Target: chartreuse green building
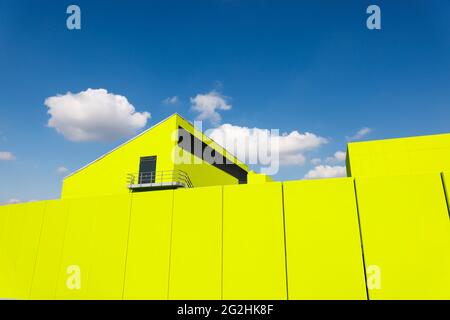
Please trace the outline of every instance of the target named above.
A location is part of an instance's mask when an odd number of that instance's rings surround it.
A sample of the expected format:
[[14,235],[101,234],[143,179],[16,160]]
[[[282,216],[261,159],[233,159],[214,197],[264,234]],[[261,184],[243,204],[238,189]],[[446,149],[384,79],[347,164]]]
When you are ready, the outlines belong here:
[[450,134],[350,143],[347,152],[347,177],[306,181],[273,182],[270,177],[249,171],[248,167],[178,115],[174,115],[158,124],[65,178],[60,199],[4,206],[0,206],[0,298],[17,299],[360,299],[450,299],[450,230],[448,194],[450,187]]

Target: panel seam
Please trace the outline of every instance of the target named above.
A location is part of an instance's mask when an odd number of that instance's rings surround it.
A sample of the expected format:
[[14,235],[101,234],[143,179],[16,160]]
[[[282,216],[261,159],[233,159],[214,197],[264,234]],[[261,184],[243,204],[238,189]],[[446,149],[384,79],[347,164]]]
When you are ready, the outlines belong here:
[[354,178],[353,180],[353,186],[355,198],[356,207],[358,222],[359,233],[361,249],[362,258],[364,275],[365,283],[365,287],[367,300],[370,300],[369,291],[367,282],[367,278],[366,265],[364,249],[362,233],[362,229],[360,215],[358,199],[357,192],[356,184],[356,180]]
[[446,202],[447,210],[449,218],[450,220],[450,205],[447,193],[447,191],[444,177],[444,173],[442,172],[440,173],[441,179],[442,185],[443,185],[445,201]]
[[289,300],[288,278],[288,268],[287,251],[286,232],[286,225],[285,210],[284,191],[284,183],[281,183],[282,201],[283,224],[284,242],[284,248],[285,264],[285,268],[286,288],[286,299]]
[[171,216],[170,231],[169,250],[169,255],[168,274],[167,293],[167,300],[169,300],[170,290],[170,284],[171,264],[172,249],[173,231],[174,212],[175,192],[176,191],[172,191],[172,203]]
[[58,273],[56,279],[54,295],[54,299],[58,298],[57,297],[58,285],[60,279],[61,273],[61,269],[63,261],[64,250],[67,236],[67,231],[70,220],[71,214],[71,208],[74,200],[72,199],[70,200],[60,200],[62,205],[63,201],[67,201],[66,215],[66,219],[64,229],[64,233],[62,241],[62,244],[59,257],[58,269]]
[[130,242],[131,226],[132,209],[133,203],[133,195],[134,195],[131,191],[130,196],[129,214],[129,218],[128,223],[129,223],[128,228],[127,242],[126,245],[125,262],[123,279],[122,296],[122,300],[126,299],[125,298],[126,277],[127,271],[128,258],[129,242]]
[[46,216],[47,202],[45,202],[44,205],[42,218],[40,227],[40,231],[39,235],[38,242],[35,259],[34,260],[34,264],[33,271],[31,279],[28,297],[31,299],[31,297],[33,286],[35,276],[36,272],[36,266],[38,258],[38,256],[40,252],[40,246],[43,228],[44,222]]
[[223,275],[224,267],[224,186],[221,186],[221,300],[223,300],[223,285],[224,273]]

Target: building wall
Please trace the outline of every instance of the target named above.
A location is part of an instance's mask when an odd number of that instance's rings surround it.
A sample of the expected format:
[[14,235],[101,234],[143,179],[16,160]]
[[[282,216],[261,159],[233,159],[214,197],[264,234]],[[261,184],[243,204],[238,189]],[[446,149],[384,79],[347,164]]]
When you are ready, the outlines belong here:
[[435,299],[450,299],[450,225],[447,205],[440,173],[419,175],[366,178],[356,179],[356,186],[359,208],[361,216],[362,241],[367,266],[375,266],[381,270],[383,282],[381,290],[371,290],[369,294],[371,299],[421,299],[425,296],[431,296]]
[[130,222],[128,244],[128,252],[126,264],[127,269],[124,280],[124,284],[123,299],[167,299],[171,245],[172,214],[173,208],[173,190],[159,191],[133,194],[130,206]]
[[354,190],[354,180],[349,178],[334,179],[284,182],[284,208],[286,228],[286,246],[289,299],[367,299],[364,271],[363,253],[361,247],[357,205]]
[[224,242],[222,238],[222,187],[208,187],[189,190],[177,190],[174,194],[170,264],[170,269],[168,289],[168,299],[222,299],[222,246]]
[[[5,206],[0,206],[0,297],[24,299],[308,299],[368,299],[403,299],[450,299],[450,223],[443,182],[439,173],[417,175],[368,178],[346,178],[247,185],[221,186],[106,196],[84,197]],[[67,285],[73,284],[72,266],[80,266],[81,288],[71,290]]]
[[271,176],[261,173],[255,173],[254,171],[250,171],[248,175],[248,184],[258,184],[262,183],[273,182],[273,180],[271,177]]
[[70,176],[65,178],[63,184],[61,198],[65,199],[79,197],[84,197],[108,195],[125,195],[130,192],[127,186],[127,174],[139,172],[140,156],[148,156],[157,155],[156,171],[169,170],[174,170],[173,160],[172,162],[173,151],[176,141],[172,136],[176,129],[176,117],[174,116],[161,123],[137,138],[130,141]]
[[47,202],[36,202],[34,203],[20,204],[0,207],[0,297],[6,298],[27,299],[29,296],[34,273],[35,260],[38,253],[39,247],[41,228],[45,209]]
[[261,299],[282,300],[287,298],[284,230],[282,192],[282,183],[268,183],[267,184],[249,185],[225,186],[223,190],[223,279],[222,289],[223,299]]
[[[61,196],[62,199],[97,196],[118,195],[128,195],[130,191],[127,186],[127,174],[139,172],[140,157],[157,155],[156,171],[173,170],[182,170],[186,172],[194,186],[204,186],[238,184],[238,180],[232,176],[176,146],[177,142],[177,130],[180,125],[192,134],[206,142],[242,168],[248,170],[246,166],[229,154],[199,131],[194,129],[192,125],[181,117],[175,114],[142,134],[69,176],[64,179]],[[183,164],[174,163],[175,156],[188,161]]]
[[[194,187],[200,187],[222,185],[231,185],[239,183],[238,179],[234,178],[234,177],[211,165],[204,162],[197,158],[192,161],[202,161],[198,164],[191,165],[189,164],[180,164],[175,166],[176,170],[181,170],[187,173]],[[187,153],[185,150],[181,152]],[[193,159],[196,156],[192,156]]]
[[203,133],[202,131],[197,129],[192,126],[192,124],[180,116],[177,116],[177,125],[182,127],[189,132],[199,139],[202,140],[214,149],[216,150],[233,162],[246,171],[248,171],[248,167],[225,149]]
[[394,175],[404,175],[450,171],[450,134],[433,135],[403,138],[372,141],[351,143],[348,144],[347,157],[347,173],[353,177],[372,177]]
[[[174,153],[179,156],[180,159],[183,159],[183,163],[179,162],[175,164],[175,169],[181,170],[187,173],[191,181],[195,187],[199,187],[221,185],[231,185],[239,183],[238,179],[214,166],[209,164],[197,156],[177,146]],[[226,157],[234,164],[235,164],[244,170],[248,172],[248,167],[224,149],[201,132],[193,127],[190,123],[181,117],[177,117],[177,127],[182,127],[183,128],[195,137],[204,142],[218,152]]]

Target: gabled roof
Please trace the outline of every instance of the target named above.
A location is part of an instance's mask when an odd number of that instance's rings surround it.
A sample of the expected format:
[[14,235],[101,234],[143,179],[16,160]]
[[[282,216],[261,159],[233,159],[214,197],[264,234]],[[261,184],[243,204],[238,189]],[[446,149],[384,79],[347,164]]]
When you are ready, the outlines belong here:
[[124,146],[134,140],[143,135],[154,128],[165,122],[173,117],[177,116],[182,117],[177,113],[175,113],[162,120],[140,133],[126,141],[121,144],[113,149],[104,154],[92,161],[80,168],[72,172],[63,178],[65,179],[84,169],[94,163],[102,159],[111,153]]
[[[108,155],[129,143],[134,140],[138,138],[151,130],[165,122],[174,117],[178,117],[189,123],[194,129],[200,132],[200,131],[196,129],[192,123],[183,117],[178,113],[175,112],[175,113],[157,123],[133,137],[111,150],[92,161],[80,168],[72,172],[63,178],[64,179],[68,178],[73,175],[81,171],[89,166],[94,163],[102,159]],[[233,157],[241,164],[246,165],[240,161],[236,157],[232,155],[227,151],[228,154]],[[219,144],[209,137],[207,138],[219,146],[221,145]],[[203,131],[201,134],[204,135]],[[225,151],[226,149],[222,147]]]

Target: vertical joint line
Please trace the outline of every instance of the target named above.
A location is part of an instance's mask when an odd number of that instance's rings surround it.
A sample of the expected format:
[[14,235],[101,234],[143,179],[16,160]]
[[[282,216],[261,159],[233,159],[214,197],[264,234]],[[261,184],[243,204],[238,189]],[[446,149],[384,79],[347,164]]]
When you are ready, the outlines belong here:
[[224,276],[223,278],[224,262],[224,186],[221,186],[221,194],[222,198],[221,209],[221,254],[221,300],[223,300],[223,282]]
[[40,246],[43,230],[44,222],[46,215],[46,211],[48,202],[45,202],[43,206],[43,212],[42,217],[39,234],[37,248],[34,260],[33,269],[31,280],[28,296],[30,300],[34,283],[34,280],[36,272],[36,267],[38,259],[38,255],[40,254]]
[[125,298],[126,275],[127,274],[128,254],[130,240],[131,228],[131,223],[132,223],[131,219],[132,215],[133,197],[133,193],[131,193],[130,196],[129,214],[128,227],[128,231],[126,247],[125,258],[125,263],[123,280],[122,295],[122,300],[126,299]]
[[354,179],[353,178],[354,195],[355,193],[356,206],[358,222],[360,240],[362,257],[365,283],[366,295],[368,300],[370,300],[369,291],[368,287],[367,280],[366,266],[364,249],[363,242],[362,232],[361,221],[360,216],[358,199],[356,185],[356,180]]
[[66,201],[67,205],[66,206],[66,217],[64,229],[64,233],[62,241],[62,245],[60,251],[58,267],[58,274],[56,278],[57,279],[55,285],[54,295],[54,299],[56,299],[58,292],[58,286],[60,278],[62,265],[63,261],[63,254],[66,242],[68,225],[69,225],[69,221],[71,216],[72,205],[74,201],[75,200],[59,200],[63,203]]
[[441,179],[444,191],[444,195],[447,207],[447,211],[450,219],[450,206],[449,199],[447,193],[448,190],[446,188],[444,176],[444,173],[442,172],[439,174],[441,175]]
[[281,183],[282,199],[282,203],[283,223],[284,243],[284,250],[285,264],[285,268],[286,288],[286,299],[289,300],[288,280],[288,267],[287,262],[288,264],[287,257],[287,251],[286,232],[286,226],[285,211],[284,192],[284,183]]
[[175,190],[173,190],[172,193],[172,204],[170,228],[170,233],[169,252],[168,272],[167,297],[168,301],[169,300],[170,290],[170,284],[171,264],[171,260],[172,244],[173,232],[174,208],[175,194]]

